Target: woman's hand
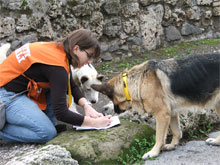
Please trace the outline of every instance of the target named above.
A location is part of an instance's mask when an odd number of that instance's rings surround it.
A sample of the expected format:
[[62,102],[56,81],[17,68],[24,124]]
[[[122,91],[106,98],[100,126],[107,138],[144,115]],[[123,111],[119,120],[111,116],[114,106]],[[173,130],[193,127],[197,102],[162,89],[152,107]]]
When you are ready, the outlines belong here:
[[86,126],[99,128],[102,127],[106,127],[110,125],[112,121],[111,118],[113,116],[109,115],[108,116],[104,116],[97,118],[93,118],[86,116],[85,117],[83,122],[81,126]]
[[87,99],[83,97],[83,98],[80,99],[78,103],[78,104],[82,106],[85,112],[85,116],[91,117],[92,118],[96,118],[104,116],[102,114],[102,113],[97,112],[91,105],[91,103],[87,101]]
[[103,116],[102,113],[97,112],[91,105],[88,104],[84,106],[85,116],[87,116],[93,118],[98,118]]
[[108,116],[104,116],[94,119],[96,120],[95,125],[96,128],[102,127],[106,127],[110,125],[112,121],[111,118],[113,116],[109,115]]

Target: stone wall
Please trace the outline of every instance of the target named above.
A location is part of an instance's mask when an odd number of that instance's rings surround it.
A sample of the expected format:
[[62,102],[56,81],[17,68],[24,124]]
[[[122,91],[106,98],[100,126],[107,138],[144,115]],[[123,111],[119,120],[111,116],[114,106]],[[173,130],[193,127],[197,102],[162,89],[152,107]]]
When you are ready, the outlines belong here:
[[54,40],[65,35],[71,31],[83,27],[91,30],[97,34],[101,44],[104,60],[112,60],[112,58],[121,58],[137,54],[142,53],[146,50],[152,50],[164,46],[185,41],[209,38],[216,38],[220,37],[220,0],[0,0],[0,44],[7,42],[12,43],[12,50],[27,42],[40,41],[45,41]]

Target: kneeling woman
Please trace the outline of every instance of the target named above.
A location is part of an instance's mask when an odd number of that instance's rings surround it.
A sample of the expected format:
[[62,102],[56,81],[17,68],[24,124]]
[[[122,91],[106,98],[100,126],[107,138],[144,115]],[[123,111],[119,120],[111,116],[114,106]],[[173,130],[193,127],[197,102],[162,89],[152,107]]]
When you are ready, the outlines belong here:
[[[4,126],[0,131],[0,139],[6,142],[46,143],[57,135],[56,119],[71,124],[81,126],[92,126],[99,127],[108,126],[111,122],[111,116],[104,116],[93,109],[74,82],[71,77],[69,65],[71,65],[76,68],[92,62],[92,59],[100,56],[100,47],[98,41],[89,30],[83,29],[74,31],[66,37],[55,42],[44,42],[28,43],[17,49],[1,64],[0,65],[0,102],[3,103],[9,102],[5,105],[6,111],[6,122]],[[67,93],[69,94],[70,102],[71,104],[71,95],[74,97],[74,101],[85,109],[85,116],[73,112],[68,109],[67,100],[66,102]],[[12,99],[11,98],[20,92],[21,94]],[[26,92],[22,93],[21,92],[28,90]]]

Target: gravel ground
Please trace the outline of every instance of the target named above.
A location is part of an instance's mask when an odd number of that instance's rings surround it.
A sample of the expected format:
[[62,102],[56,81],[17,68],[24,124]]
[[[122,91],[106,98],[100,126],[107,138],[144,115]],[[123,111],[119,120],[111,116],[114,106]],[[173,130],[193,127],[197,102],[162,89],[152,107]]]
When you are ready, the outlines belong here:
[[[204,152],[204,154],[199,154],[198,155],[199,151],[193,150],[193,152],[191,152],[196,154],[190,154],[190,150],[189,149],[188,155],[183,155],[179,157],[175,157],[174,155],[176,151],[181,150],[181,152],[185,152],[184,145],[181,149],[181,146],[178,150],[169,152],[164,152],[164,156],[166,153],[170,155],[170,158],[166,159],[160,159],[164,161],[162,164],[172,164],[172,160],[176,159],[179,160],[181,159],[181,162],[184,162],[183,159],[185,160],[185,163],[178,163],[183,165],[187,164],[191,164],[191,160],[199,160],[197,161],[203,160],[203,164],[207,164],[214,165],[220,161],[219,157],[220,153],[220,149],[216,147],[208,147],[209,148],[209,153]],[[7,144],[3,142],[0,139],[0,165],[4,165],[12,158],[25,152],[31,151],[36,149],[41,146],[40,145],[30,144],[25,144],[15,143]],[[214,45],[208,45],[208,44],[197,48],[193,48],[191,49],[191,53],[202,53],[219,52],[220,54],[220,44]],[[103,105],[107,104],[109,101],[105,96],[101,95],[99,103],[93,106],[97,109],[100,113],[103,109]],[[202,150],[207,151],[207,147],[208,146],[203,143],[205,142],[195,142],[198,147]],[[190,147],[191,143],[192,142],[190,142],[185,145]],[[110,78],[112,76],[111,75],[108,77],[106,77],[106,80]],[[163,154],[161,154],[161,157],[163,157]],[[182,54],[181,50],[179,53]],[[196,165],[196,162],[195,164],[192,165]]]

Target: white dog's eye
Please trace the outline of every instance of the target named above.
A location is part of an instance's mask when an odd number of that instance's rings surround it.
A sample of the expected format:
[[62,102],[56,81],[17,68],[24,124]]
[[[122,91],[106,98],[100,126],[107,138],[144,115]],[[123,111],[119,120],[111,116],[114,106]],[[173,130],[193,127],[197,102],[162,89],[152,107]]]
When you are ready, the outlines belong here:
[[89,88],[87,88],[87,91],[91,91],[91,89]]

